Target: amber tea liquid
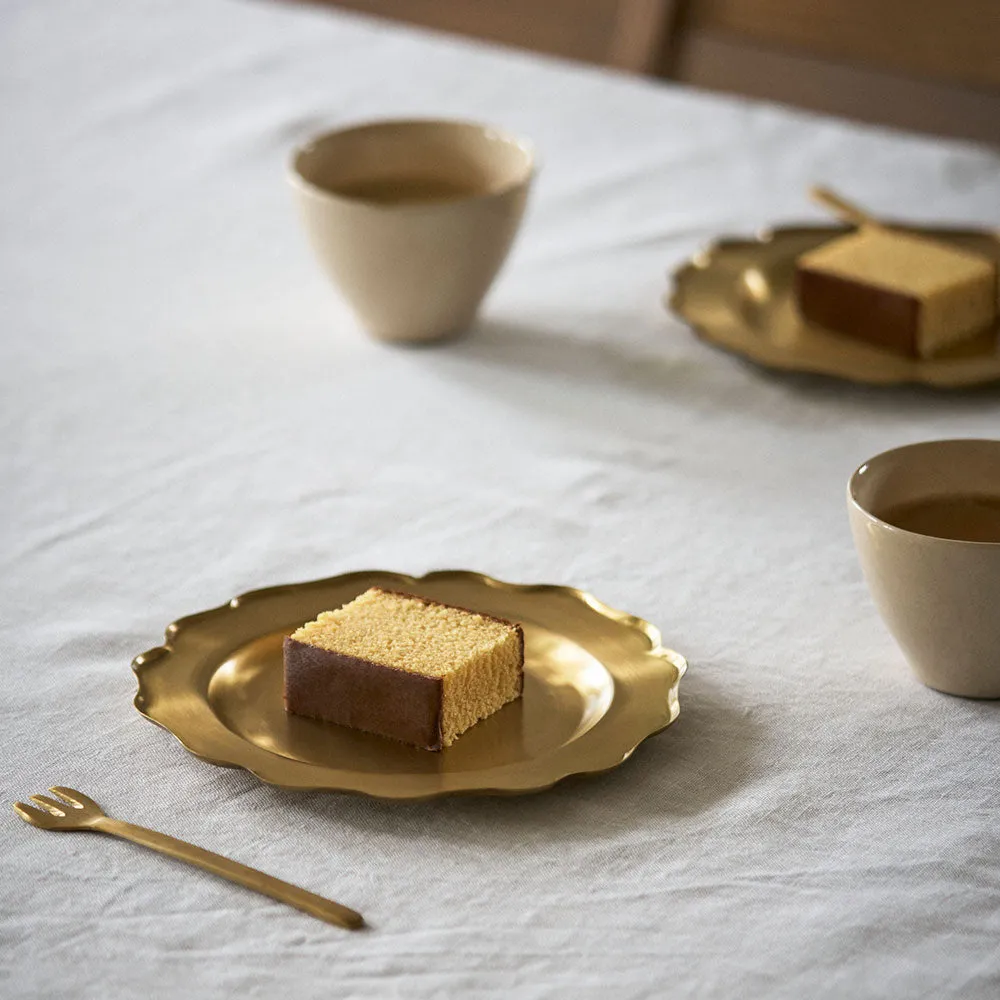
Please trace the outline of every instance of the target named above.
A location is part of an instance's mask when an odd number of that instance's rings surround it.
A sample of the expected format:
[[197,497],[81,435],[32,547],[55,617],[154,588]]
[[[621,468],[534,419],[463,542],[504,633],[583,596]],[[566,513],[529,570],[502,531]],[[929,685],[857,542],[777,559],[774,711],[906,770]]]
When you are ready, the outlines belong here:
[[1000,495],[953,494],[902,503],[884,509],[877,515],[883,520],[897,527],[920,534],[947,539],[976,542],[1000,542]]
[[342,196],[387,205],[445,201],[465,198],[484,193],[485,187],[448,178],[428,176],[398,176],[392,177],[364,179],[336,185],[336,193]]

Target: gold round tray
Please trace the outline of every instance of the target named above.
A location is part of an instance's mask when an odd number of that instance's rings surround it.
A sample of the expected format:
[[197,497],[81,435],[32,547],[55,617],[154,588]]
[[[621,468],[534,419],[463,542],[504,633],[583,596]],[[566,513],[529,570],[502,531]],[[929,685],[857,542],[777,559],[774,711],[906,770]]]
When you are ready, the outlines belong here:
[[[849,231],[846,227],[789,227],[766,232],[753,239],[721,239],[698,254],[673,274],[673,288],[665,303],[692,327],[702,339],[768,367],[824,374],[858,382],[877,384],[921,383],[939,387],[962,387],[1000,379],[1000,351],[998,347],[998,326],[931,359],[914,359],[894,354],[806,323],[796,308],[793,283],[796,258],[802,253]],[[927,236],[988,255],[1000,261],[1000,234],[982,231],[896,227],[902,231]]]
[[[268,783],[291,788],[351,791],[389,799],[419,799],[457,793],[523,793],[542,790],[570,775],[606,771],[624,762],[644,739],[668,726],[678,715],[678,683],[686,668],[685,658],[661,646],[657,628],[634,616],[610,608],[583,591],[561,586],[508,584],[471,571],[439,571],[417,578],[389,572],[363,571],[317,581],[252,591],[214,609],[180,619],[166,629],[166,643],[137,656],[132,664],[139,683],[134,705],[143,715],[171,732],[191,753],[216,765],[243,767]],[[526,643],[524,696],[465,733],[452,747],[437,753],[414,749],[377,736],[319,721],[285,714],[282,695],[282,638],[323,610],[338,607],[375,584],[519,621],[523,625]]]

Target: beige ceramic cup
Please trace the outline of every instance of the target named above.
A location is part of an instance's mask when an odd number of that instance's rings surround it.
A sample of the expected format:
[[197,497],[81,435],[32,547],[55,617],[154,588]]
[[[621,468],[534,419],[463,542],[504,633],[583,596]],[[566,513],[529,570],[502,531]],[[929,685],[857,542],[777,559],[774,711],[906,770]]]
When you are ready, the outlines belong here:
[[946,440],[909,445],[880,454],[859,467],[848,484],[848,503],[851,525],[862,568],[878,610],[920,680],[932,688],[955,695],[980,698],[1000,698],[1000,543],[945,539],[904,530],[883,521],[879,515],[898,504],[958,494],[1000,496],[1000,440]]
[[292,153],[289,176],[304,223],[317,257],[371,335],[386,341],[427,341],[456,334],[469,326],[508,252],[520,223],[534,170],[533,157],[529,144],[485,125],[447,120],[380,121],[316,136]]

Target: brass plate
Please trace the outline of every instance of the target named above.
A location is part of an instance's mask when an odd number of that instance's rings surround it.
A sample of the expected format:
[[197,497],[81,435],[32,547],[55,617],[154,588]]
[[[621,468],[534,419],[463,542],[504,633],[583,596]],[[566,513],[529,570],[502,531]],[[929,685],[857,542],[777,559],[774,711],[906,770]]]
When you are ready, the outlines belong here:
[[[806,323],[797,310],[793,286],[795,260],[800,254],[851,230],[833,227],[789,227],[766,232],[753,239],[722,239],[700,252],[673,274],[673,289],[665,303],[707,341],[768,367],[825,374],[857,382],[877,384],[921,383],[939,387],[962,387],[1000,379],[997,327],[931,359],[906,358]],[[1000,234],[982,231],[897,227],[901,231],[928,236],[1000,259]]]
[[[311,582],[252,591],[217,608],[181,619],[168,627],[165,644],[138,655],[132,663],[139,682],[134,704],[143,715],[170,731],[191,753],[218,765],[244,767],[266,782],[290,788],[342,790],[393,799],[418,799],[465,792],[520,793],[543,790],[569,775],[605,771],[622,763],[646,737],[666,727],[678,716],[678,683],[687,666],[683,657],[662,647],[657,629],[639,618],[611,609],[587,593],[563,586],[509,584],[469,571],[440,571],[418,578],[382,571],[364,571]],[[439,753],[423,751],[351,729],[285,714],[282,698],[282,637],[323,610],[340,606],[375,584],[516,620],[524,626],[526,649],[524,697],[468,731],[451,747]]]

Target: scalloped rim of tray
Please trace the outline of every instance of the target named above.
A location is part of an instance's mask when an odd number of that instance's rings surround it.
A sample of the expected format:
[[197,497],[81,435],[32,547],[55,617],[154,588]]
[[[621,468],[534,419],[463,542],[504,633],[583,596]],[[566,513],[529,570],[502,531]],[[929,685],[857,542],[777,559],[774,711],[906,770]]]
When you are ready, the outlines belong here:
[[[164,643],[135,656],[132,666],[139,683],[133,705],[143,716],[172,733],[188,752],[215,765],[244,768],[266,783],[286,788],[356,792],[379,798],[422,799],[461,793],[516,794],[545,790],[570,775],[603,773],[623,763],[645,739],[669,726],[679,714],[678,686],[688,664],[683,656],[662,646],[659,630],[645,620],[610,607],[587,592],[567,586],[511,584],[467,570],[441,570],[419,577],[370,569],[314,581],[271,587],[247,592],[218,607],[181,618],[167,627]],[[221,665],[242,643],[288,626],[287,611],[276,610],[274,619],[264,625],[266,608],[298,604],[311,609],[324,591],[359,592],[376,583],[433,597],[437,586],[463,587],[475,592],[503,591],[528,607],[539,608],[545,629],[558,630],[559,603],[569,601],[582,611],[594,636],[610,641],[641,638],[641,649],[624,651],[619,657],[605,655],[600,661],[613,678],[615,691],[611,709],[577,739],[541,756],[478,771],[437,774],[375,774],[352,770],[349,763],[336,768],[271,752],[228,728],[210,705],[204,674]]]
[[[953,389],[989,383],[1000,379],[1000,348],[995,330],[948,355],[926,359],[907,358],[803,323],[796,313],[795,321],[762,333],[742,320],[737,303],[744,294],[735,287],[750,265],[771,273],[776,258],[786,265],[803,249],[852,231],[851,227],[811,226],[790,226],[764,230],[751,237],[721,237],[709,243],[671,274],[672,288],[664,298],[664,305],[691,327],[701,340],[769,368],[826,375],[862,384],[879,385],[921,384],[943,389]],[[983,251],[1000,259],[1000,231],[891,225],[896,229]],[[747,267],[725,267],[734,254],[758,258]],[[726,311],[717,306],[728,297],[734,305]],[[777,286],[782,299],[791,295],[789,287]],[[781,253],[784,244],[790,245],[786,256]]]

